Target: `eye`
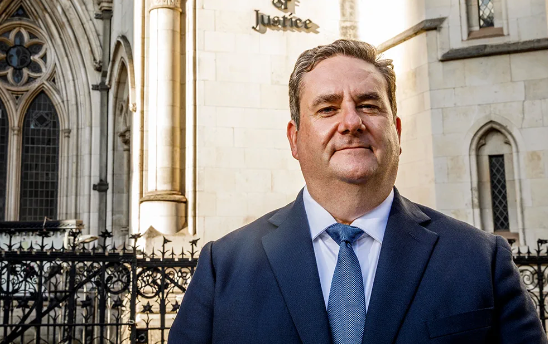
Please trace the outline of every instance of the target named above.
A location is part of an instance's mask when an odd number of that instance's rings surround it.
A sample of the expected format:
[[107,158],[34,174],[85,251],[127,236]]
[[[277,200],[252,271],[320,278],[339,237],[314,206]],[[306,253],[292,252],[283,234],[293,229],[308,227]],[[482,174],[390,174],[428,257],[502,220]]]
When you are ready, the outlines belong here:
[[372,104],[361,104],[357,106],[357,108],[367,112],[375,112],[379,111],[380,108],[376,105]]
[[329,115],[333,114],[338,110],[335,107],[331,106],[330,107],[326,107],[319,110],[318,113],[325,115]]

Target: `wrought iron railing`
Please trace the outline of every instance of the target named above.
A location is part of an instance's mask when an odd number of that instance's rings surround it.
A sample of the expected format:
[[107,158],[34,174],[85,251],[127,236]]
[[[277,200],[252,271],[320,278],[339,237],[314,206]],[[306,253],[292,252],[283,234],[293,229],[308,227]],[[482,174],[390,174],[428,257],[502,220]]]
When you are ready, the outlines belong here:
[[45,229],[27,228],[26,233],[39,240],[30,243],[21,239],[21,232],[0,229],[0,320],[0,343],[57,343],[76,344],[84,343],[111,344],[134,343],[166,343],[169,329],[197,263],[197,240],[190,241],[187,253],[181,247],[176,251],[165,237],[159,250],[152,249],[146,253],[140,250],[137,244],[140,234],[130,236],[130,244],[116,248],[110,232],[104,231],[95,243],[80,242],[80,229],[70,229],[63,240],[53,240],[60,234]]
[[[16,230],[0,227],[0,344],[23,343],[105,344],[144,343],[166,343],[168,332],[197,263],[197,240],[190,241],[186,253],[183,248],[174,249],[169,240],[164,238],[160,248],[144,252],[136,245],[141,235],[137,234],[130,237],[130,243],[117,248],[112,241],[112,233],[104,231],[95,243],[85,243],[81,235],[81,226],[72,226],[60,230],[37,226],[25,226]],[[514,246],[514,261],[518,267],[522,280],[535,304],[545,330],[548,317],[547,293],[548,289],[548,240],[538,240],[537,247],[533,252]],[[31,236],[35,241],[25,239],[25,235]]]
[[[537,247],[532,252],[528,246],[526,250],[519,247],[513,249],[514,255],[514,262],[517,266],[521,275],[521,279],[529,293],[535,305],[545,332],[548,318],[548,307],[547,303],[548,299],[548,273],[548,240],[540,239],[537,242]],[[509,239],[511,245],[515,244],[515,239]]]

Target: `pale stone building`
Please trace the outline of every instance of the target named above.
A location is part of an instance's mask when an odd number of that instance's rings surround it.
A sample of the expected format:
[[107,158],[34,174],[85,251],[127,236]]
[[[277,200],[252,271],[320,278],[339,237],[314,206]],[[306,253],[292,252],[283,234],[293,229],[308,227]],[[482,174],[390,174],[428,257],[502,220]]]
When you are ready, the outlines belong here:
[[289,116],[288,79],[297,56],[305,49],[343,37],[362,39],[379,46],[394,61],[398,79],[398,113],[403,122],[403,151],[397,186],[405,196],[484,229],[519,238],[521,244],[532,244],[539,237],[548,238],[548,52],[547,0],[186,0],[2,0],[0,4],[0,220],[81,219],[91,235],[110,230],[119,241],[133,233],[147,231],[149,241],[160,232],[172,239],[200,237],[205,244],[293,200],[304,184],[297,162],[291,156],[285,133]]

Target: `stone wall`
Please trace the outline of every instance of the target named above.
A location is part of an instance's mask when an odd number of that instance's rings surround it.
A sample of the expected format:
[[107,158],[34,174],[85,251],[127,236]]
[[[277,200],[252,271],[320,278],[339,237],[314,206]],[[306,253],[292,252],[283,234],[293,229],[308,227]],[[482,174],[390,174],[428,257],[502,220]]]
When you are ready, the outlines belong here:
[[428,66],[435,57],[428,55],[427,40],[436,34],[432,31],[418,36],[401,44],[386,52],[385,57],[393,59],[397,78],[398,115],[402,121],[402,134],[401,139],[402,153],[400,157],[400,165],[396,185],[402,194],[416,202],[432,207],[436,206],[435,188],[434,181],[435,175],[432,136],[436,134],[439,129],[432,121],[434,111],[430,105],[431,101],[437,99],[436,95],[431,93]]
[[464,58],[443,62],[439,60],[449,51],[488,44],[498,44],[547,38],[546,11],[544,1],[526,1],[503,0],[500,5],[505,7],[505,13],[500,14],[505,21],[504,34],[497,37],[468,39],[469,29],[461,17],[466,15],[466,1],[427,1],[425,11],[427,18],[448,17],[438,30],[421,33],[387,51],[386,55],[394,59],[398,78],[398,105],[403,124],[402,146],[403,151],[397,185],[408,197],[487,231],[493,231],[493,224],[485,219],[491,215],[490,196],[481,191],[486,177],[481,156],[482,138],[494,129],[505,136],[500,148],[505,154],[510,230],[519,234],[521,243],[533,244],[540,237],[548,237],[548,210],[545,198],[548,182],[546,157],[548,144],[547,97],[548,51],[544,50],[489,56],[474,56],[470,54]]
[[[305,49],[330,42],[339,37],[339,21],[340,5],[336,2],[326,0],[316,1],[290,1],[287,13],[275,8],[270,0],[255,0],[251,1],[199,0],[197,11],[197,96],[197,235],[206,240],[215,239],[265,214],[292,201],[304,184],[298,162],[292,158],[286,136],[286,127],[290,117],[288,99],[288,80],[297,57]],[[320,26],[310,32],[268,29],[264,34],[251,29],[255,24],[255,10],[273,16],[293,15],[304,20],[309,19]]]
[[433,136],[436,179],[437,208],[457,218],[481,227],[481,223],[473,211],[480,205],[475,205],[473,171],[476,167],[471,162],[471,146],[473,137],[481,127],[491,122],[500,123],[512,141],[512,148],[516,155],[516,163],[509,166],[517,168],[515,177],[519,179],[516,186],[509,184],[507,188],[519,188],[514,196],[521,198],[523,222],[527,243],[535,242],[537,237],[548,234],[546,223],[548,210],[545,198],[548,185],[546,156],[548,152],[548,79],[547,50],[517,54],[494,56],[453,61],[432,63],[429,67],[433,94],[437,95],[438,101],[431,101],[433,121],[440,124],[441,132]]

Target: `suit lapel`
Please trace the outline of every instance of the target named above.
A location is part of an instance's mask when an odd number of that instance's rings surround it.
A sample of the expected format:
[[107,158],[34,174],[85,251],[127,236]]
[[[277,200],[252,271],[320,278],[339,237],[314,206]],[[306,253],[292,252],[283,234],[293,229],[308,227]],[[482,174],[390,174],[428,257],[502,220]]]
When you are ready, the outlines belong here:
[[415,204],[401,197],[395,188],[395,196],[386,229],[376,273],[371,297],[367,313],[363,343],[387,344],[393,342],[414,296],[438,238],[436,234],[419,225],[430,220]]
[[328,319],[323,297],[307,218],[303,203],[302,190],[293,205],[279,211],[269,221],[279,227],[262,238],[263,246],[274,274],[278,282],[281,292],[303,343],[331,343]]

